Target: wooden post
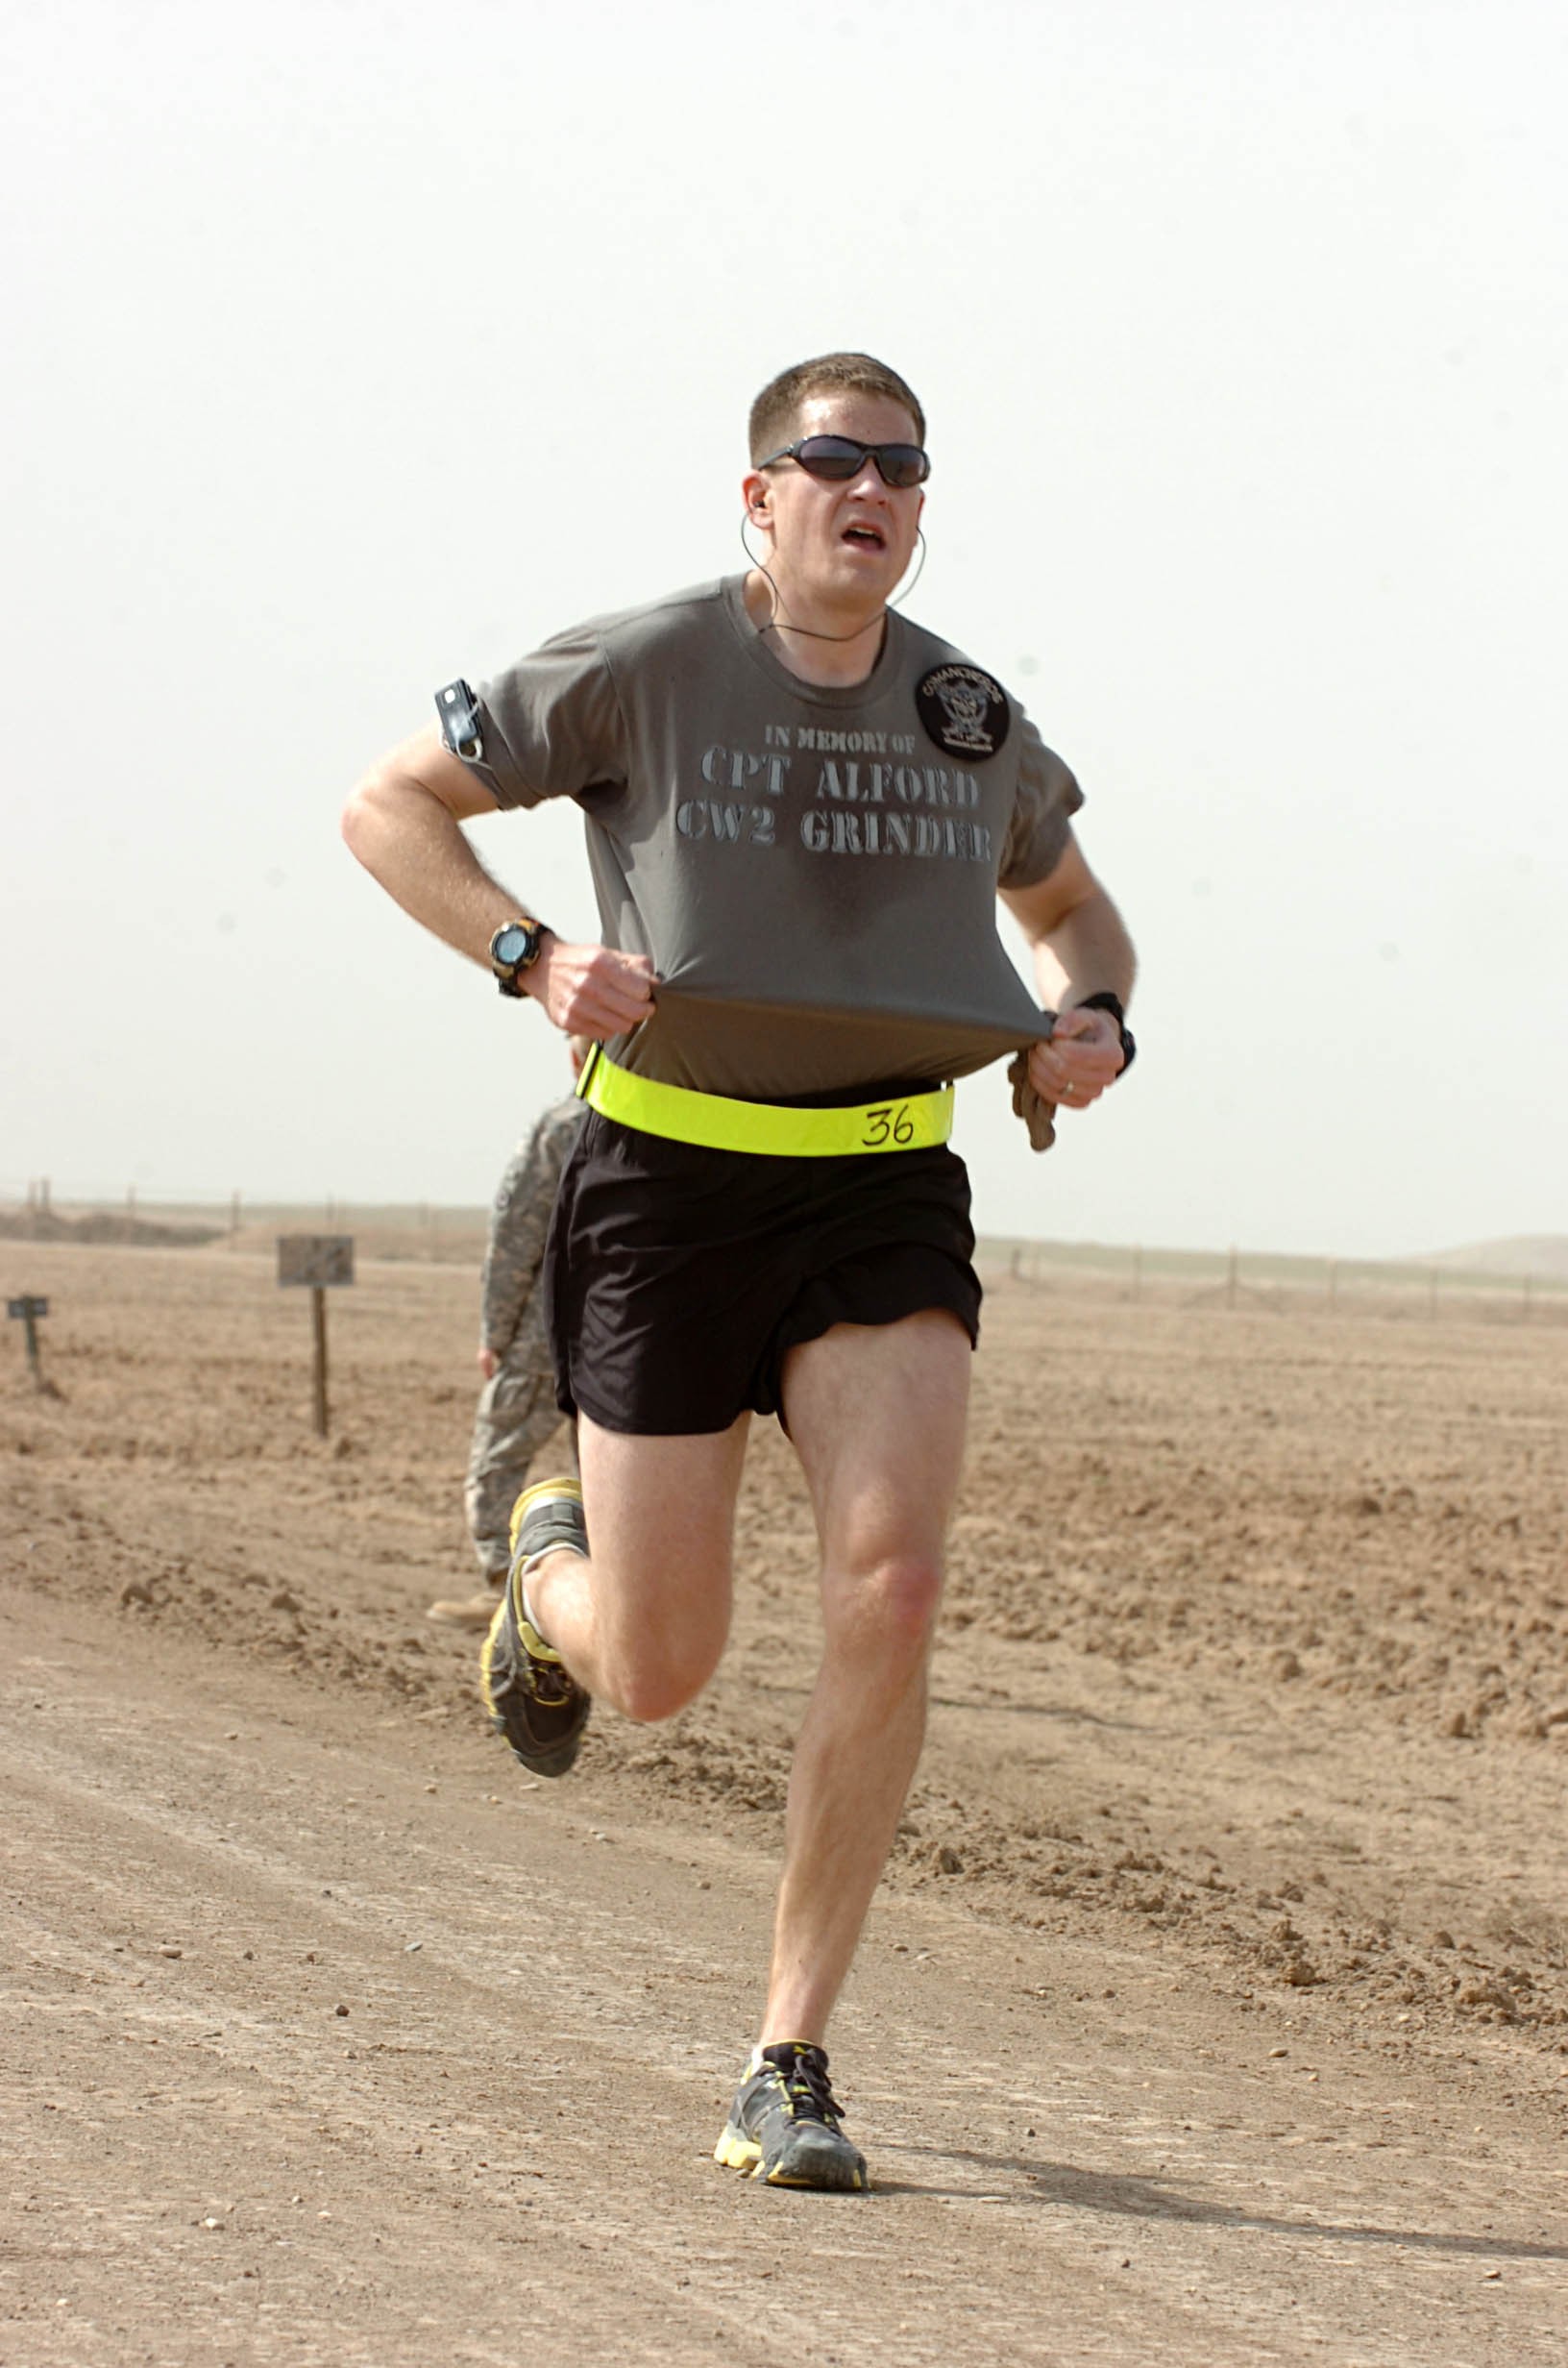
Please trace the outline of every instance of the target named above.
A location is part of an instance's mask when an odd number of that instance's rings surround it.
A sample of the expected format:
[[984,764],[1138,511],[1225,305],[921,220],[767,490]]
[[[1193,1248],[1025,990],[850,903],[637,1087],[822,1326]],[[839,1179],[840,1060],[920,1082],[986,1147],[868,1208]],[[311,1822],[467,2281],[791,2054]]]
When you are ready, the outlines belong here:
[[311,1289],[313,1349],[313,1419],[316,1436],[326,1438],[329,1429],[326,1289],[354,1283],[354,1244],[351,1236],[282,1236],[278,1238],[278,1280],[281,1285],[307,1286]]
[[49,1388],[42,1375],[37,1325],[39,1318],[48,1315],[48,1298],[33,1295],[24,1295],[8,1301],[8,1316],[23,1321],[27,1360],[36,1389],[42,1394]]
[[324,1438],[328,1435],[328,1384],[326,1293],[321,1285],[312,1286],[314,1351],[314,1425],[317,1436]]

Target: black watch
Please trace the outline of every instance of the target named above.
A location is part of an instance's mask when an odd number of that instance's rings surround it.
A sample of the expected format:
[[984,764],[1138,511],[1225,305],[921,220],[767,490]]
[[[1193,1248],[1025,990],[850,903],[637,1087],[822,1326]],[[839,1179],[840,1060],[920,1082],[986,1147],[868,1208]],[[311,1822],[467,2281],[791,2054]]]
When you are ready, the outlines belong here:
[[539,958],[547,929],[545,925],[532,917],[517,917],[499,927],[490,940],[489,957],[502,996],[522,999],[526,993],[521,976],[533,967]]
[[1125,1010],[1120,999],[1112,991],[1107,990],[1094,993],[1081,999],[1073,1008],[1107,1011],[1115,1023],[1119,1032],[1123,1062],[1118,1076],[1125,1074],[1136,1057],[1137,1049],[1136,1040],[1125,1024]]

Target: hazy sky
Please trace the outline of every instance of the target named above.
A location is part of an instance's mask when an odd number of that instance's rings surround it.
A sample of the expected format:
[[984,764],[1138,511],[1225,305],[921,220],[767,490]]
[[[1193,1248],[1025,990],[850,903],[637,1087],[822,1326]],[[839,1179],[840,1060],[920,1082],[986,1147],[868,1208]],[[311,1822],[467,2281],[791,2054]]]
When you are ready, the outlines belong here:
[[[746,407],[777,367],[842,344],[881,353],[919,389],[930,420],[929,562],[911,610],[1011,683],[1087,789],[1080,835],[1140,944],[1135,1076],[1035,1159],[994,1069],[962,1089],[960,1128],[985,1229],[1113,1241],[1394,1255],[1498,1234],[1568,1231],[1568,823],[1564,817],[1568,505],[1568,16],[1557,0],[1104,0],[622,5],[208,5],[62,1],[9,15],[0,182],[13,232],[4,298],[8,770],[0,911],[0,1193],[48,1172],[58,1189],[480,1201],[527,1118],[566,1077],[548,1029],[396,913],[340,846],[336,814],[358,771],[428,717],[440,681],[482,676],[577,617],[735,569]],[[578,818],[571,808],[475,826],[485,861],[569,935],[593,929]]]

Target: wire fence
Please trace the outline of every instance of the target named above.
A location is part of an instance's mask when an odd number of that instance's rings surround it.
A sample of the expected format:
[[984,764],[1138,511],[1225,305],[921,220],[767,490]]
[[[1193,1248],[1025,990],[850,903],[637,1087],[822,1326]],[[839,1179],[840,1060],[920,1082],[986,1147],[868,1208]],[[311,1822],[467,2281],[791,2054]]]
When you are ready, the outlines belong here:
[[1003,1280],[1035,1290],[1081,1284],[1112,1289],[1123,1298],[1159,1297],[1227,1310],[1289,1315],[1380,1314],[1414,1320],[1533,1320],[1568,1325],[1568,1275],[1413,1261],[1373,1261],[1230,1250],[1213,1252],[1021,1240],[991,1241],[981,1243],[981,1271],[992,1285]]
[[[1107,1290],[1123,1298],[1180,1299],[1216,1309],[1278,1314],[1378,1313],[1413,1320],[1507,1320],[1568,1324],[1568,1243],[1561,1273],[1463,1267],[1448,1263],[1315,1258],[1232,1248],[1217,1252],[990,1237],[980,1241],[976,1259],[987,1285],[1040,1290],[1078,1288]],[[489,1208],[353,1201],[326,1195],[311,1203],[253,1199],[242,1192],[161,1192],[154,1199],[133,1185],[111,1193],[77,1187],[63,1193],[43,1177],[18,1186],[0,1177],[0,1240],[94,1244],[134,1247],[208,1247],[272,1256],[277,1234],[315,1231],[354,1235],[360,1258],[478,1264],[484,1252]]]
[[133,1247],[219,1247],[242,1253],[271,1252],[279,1233],[354,1234],[361,1256],[476,1264],[483,1255],[489,1217],[488,1206],[456,1207],[435,1203],[384,1204],[352,1201],[328,1195],[308,1203],[256,1199],[236,1189],[225,1195],[209,1191],[161,1192],[154,1198],[131,1185],[114,1194],[79,1186],[63,1191],[40,1177],[17,1191],[0,1180],[0,1238]]
[[0,1211],[12,1218],[37,1216],[46,1222],[51,1216],[74,1221],[86,1216],[188,1221],[230,1232],[278,1216],[337,1223],[352,1213],[394,1214],[406,1221],[438,1225],[445,1217],[466,1224],[476,1210],[432,1202],[379,1203],[354,1200],[327,1193],[313,1199],[286,1201],[253,1196],[237,1188],[229,1191],[163,1186],[153,1192],[130,1183],[121,1187],[73,1183],[62,1187],[46,1177],[21,1181],[0,1175]]

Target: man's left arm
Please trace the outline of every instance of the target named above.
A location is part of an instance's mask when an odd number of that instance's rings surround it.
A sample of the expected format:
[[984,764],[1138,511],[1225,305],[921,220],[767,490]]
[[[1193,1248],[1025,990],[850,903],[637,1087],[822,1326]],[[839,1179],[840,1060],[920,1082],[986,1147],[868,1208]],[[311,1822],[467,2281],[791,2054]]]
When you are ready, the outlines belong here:
[[1070,830],[1062,855],[1046,877],[1026,886],[1004,888],[998,893],[1022,929],[1032,950],[1041,1000],[1062,1005],[1051,1041],[1032,1047],[1028,1062],[1030,1082],[1043,1100],[1079,1110],[1090,1106],[1125,1066],[1120,1027],[1114,1013],[1103,1008],[1084,1009],[1086,999],[1111,994],[1124,1008],[1131,997],[1137,968],[1134,949],[1116,907],[1091,872]]

